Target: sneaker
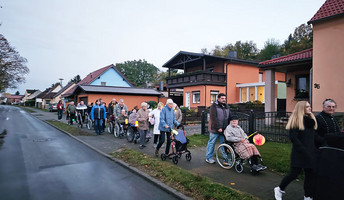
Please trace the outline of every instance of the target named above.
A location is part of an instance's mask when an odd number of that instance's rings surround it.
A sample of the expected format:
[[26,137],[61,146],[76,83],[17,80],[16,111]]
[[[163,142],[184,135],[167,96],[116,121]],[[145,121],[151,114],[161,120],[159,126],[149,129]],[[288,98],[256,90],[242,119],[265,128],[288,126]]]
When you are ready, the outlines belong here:
[[215,162],[215,160],[211,158],[210,159],[206,159],[206,162],[212,164],[216,163]]
[[140,145],[139,148],[142,149],[145,147],[142,145]]
[[258,168],[259,166],[260,170],[264,170],[268,168],[267,167],[263,165],[259,164],[258,163]]
[[157,158],[159,154],[159,150],[156,149],[155,151],[155,155]]
[[251,166],[251,170],[256,171],[257,172],[261,170],[261,169],[257,164],[256,166],[255,164]]
[[305,197],[304,195],[304,200],[313,200],[313,198],[311,197]]
[[158,144],[154,144],[153,146],[156,150],[157,145]]
[[276,200],[282,200],[282,196],[285,192],[280,189],[280,187],[275,187],[274,190],[274,195]]
[[230,165],[230,162],[229,164],[228,159],[224,159],[222,163],[224,165]]

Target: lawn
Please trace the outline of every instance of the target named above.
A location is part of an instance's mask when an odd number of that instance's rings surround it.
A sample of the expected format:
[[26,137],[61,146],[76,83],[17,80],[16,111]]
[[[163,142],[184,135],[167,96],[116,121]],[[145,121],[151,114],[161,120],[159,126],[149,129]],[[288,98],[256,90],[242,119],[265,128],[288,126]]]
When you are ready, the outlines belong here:
[[[280,143],[267,141],[263,146],[257,146],[258,149],[261,154],[262,157],[265,165],[267,166],[269,170],[277,172],[282,174],[286,174],[289,170],[290,166],[290,161],[291,143]],[[188,146],[191,148],[201,147],[205,147],[207,144],[209,137],[208,135],[194,134],[195,135],[188,136],[190,144],[189,142]]]
[[215,183],[208,178],[202,176],[196,175],[173,164],[169,162],[161,162],[160,158],[156,158],[130,149],[124,148],[116,151],[110,154],[114,157],[122,160],[132,166],[137,168],[142,171],[172,187],[184,194],[195,199],[202,199],[234,200],[241,199],[245,200],[254,199],[258,199],[251,195],[234,190],[221,184]]
[[91,134],[84,130],[86,128],[81,129],[61,122],[53,120],[46,120],[47,123],[54,125],[56,127],[69,133],[72,135],[77,136],[95,136],[95,134]]

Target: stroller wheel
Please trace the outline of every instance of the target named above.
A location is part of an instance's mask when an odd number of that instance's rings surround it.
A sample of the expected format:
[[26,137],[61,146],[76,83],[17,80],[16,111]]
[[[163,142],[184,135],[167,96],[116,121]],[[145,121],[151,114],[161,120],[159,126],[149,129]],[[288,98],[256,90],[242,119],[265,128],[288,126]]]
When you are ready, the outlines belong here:
[[191,161],[192,158],[191,153],[187,153],[186,156],[185,156],[187,161]]
[[172,162],[175,164],[179,163],[178,162],[178,156],[174,156],[172,159]]
[[244,168],[243,169],[243,165],[239,162],[238,161],[235,165],[235,169],[237,172],[238,173],[242,173]]
[[165,161],[166,159],[166,155],[165,154],[161,154],[161,156],[160,156],[162,161]]

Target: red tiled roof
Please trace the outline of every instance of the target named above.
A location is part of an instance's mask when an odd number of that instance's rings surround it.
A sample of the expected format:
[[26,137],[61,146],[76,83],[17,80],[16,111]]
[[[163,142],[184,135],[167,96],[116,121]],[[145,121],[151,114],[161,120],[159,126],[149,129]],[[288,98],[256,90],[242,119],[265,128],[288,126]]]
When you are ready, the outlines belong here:
[[344,15],[344,0],[326,0],[326,1],[320,8],[317,12],[311,19],[308,23],[309,24],[319,20],[322,20],[327,18],[334,17],[340,15]]
[[305,59],[312,58],[312,48],[305,50],[291,54],[277,58],[265,61],[259,63],[259,65],[265,65],[281,63],[288,62],[296,61]]

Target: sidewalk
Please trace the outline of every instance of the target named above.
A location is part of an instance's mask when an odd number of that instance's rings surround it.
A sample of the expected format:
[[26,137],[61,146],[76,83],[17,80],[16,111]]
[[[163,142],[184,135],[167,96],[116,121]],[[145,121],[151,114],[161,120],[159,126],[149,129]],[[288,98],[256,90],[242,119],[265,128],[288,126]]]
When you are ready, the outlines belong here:
[[[248,168],[245,168],[244,173],[239,174],[233,169],[228,170],[222,169],[218,164],[209,164],[205,162],[206,147],[199,148],[194,148],[190,149],[192,155],[192,159],[189,163],[184,156],[180,159],[177,165],[182,168],[187,170],[193,173],[208,177],[214,181],[235,189],[251,194],[265,200],[274,200],[273,192],[273,188],[277,186],[283,177],[273,172],[267,170],[257,175],[251,175]],[[139,144],[128,143],[126,139],[116,138],[104,131],[103,135],[97,136],[75,136],[104,153],[108,154],[122,147],[126,147],[153,156],[154,152],[152,141],[150,140],[145,149],[139,149]],[[286,189],[286,193],[283,197],[284,200],[299,200],[303,199],[303,181],[298,182],[294,181]],[[57,112],[52,113],[34,109],[36,112],[31,114],[42,120],[57,120]],[[196,133],[200,133],[200,125],[197,132],[197,125],[195,126],[185,127],[187,136]],[[82,129],[95,135],[94,131],[87,130],[87,127]],[[60,122],[67,123],[64,116]],[[161,154],[164,149],[163,147],[160,151]],[[164,162],[170,162],[168,159]]]

